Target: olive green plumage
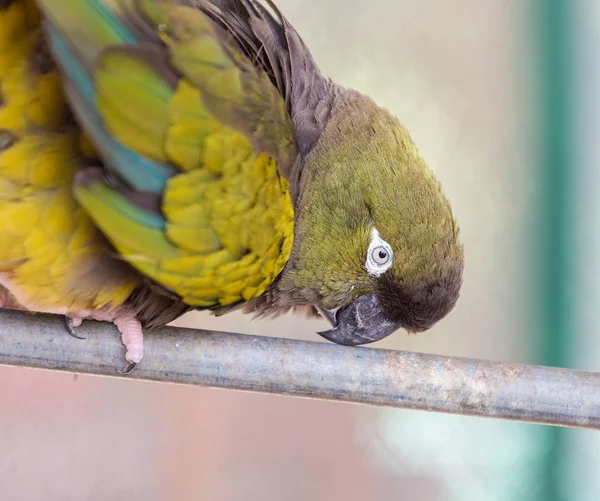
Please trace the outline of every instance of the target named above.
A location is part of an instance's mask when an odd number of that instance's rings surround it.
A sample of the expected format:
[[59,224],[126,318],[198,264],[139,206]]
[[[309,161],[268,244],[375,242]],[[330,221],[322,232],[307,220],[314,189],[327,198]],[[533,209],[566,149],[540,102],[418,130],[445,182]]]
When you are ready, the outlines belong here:
[[303,172],[303,188],[298,207],[310,207],[310,216],[298,220],[295,239],[303,245],[294,248],[294,254],[278,287],[286,289],[290,295],[310,301],[323,297],[322,305],[327,308],[334,308],[358,295],[377,291],[381,277],[375,278],[366,272],[364,263],[373,228],[377,228],[383,239],[390,243],[395,252],[394,264],[386,274],[393,277],[398,286],[407,286],[422,280],[441,279],[447,269],[453,269],[458,279],[462,260],[462,249],[458,241],[458,229],[452,217],[452,212],[439,184],[433,177],[407,131],[392,115],[376,106],[372,100],[357,93],[344,92],[336,104],[331,118],[319,141],[307,159]]
[[[461,284],[463,265],[463,248],[459,240],[459,230],[446,197],[406,130],[390,113],[378,107],[371,99],[353,91],[333,87],[334,98],[330,117],[318,141],[304,161],[297,208],[298,213],[292,255],[281,277],[258,308],[287,307],[309,303],[334,312],[330,320],[337,326],[342,310],[363,296],[372,298],[361,309],[368,308],[370,324],[358,329],[359,318],[352,318],[352,329],[331,340],[351,344],[369,342],[377,330],[375,309],[390,322],[380,335],[400,326],[415,333],[427,329],[449,312],[457,301]],[[381,275],[371,273],[364,267],[374,228],[393,251],[393,265]]]

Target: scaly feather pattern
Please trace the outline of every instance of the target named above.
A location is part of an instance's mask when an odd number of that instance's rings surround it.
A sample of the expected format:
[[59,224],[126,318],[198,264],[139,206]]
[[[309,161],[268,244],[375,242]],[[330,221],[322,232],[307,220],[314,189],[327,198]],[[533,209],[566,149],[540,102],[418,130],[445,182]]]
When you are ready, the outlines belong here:
[[277,165],[293,163],[297,156],[291,121],[284,100],[266,72],[260,70],[231,40],[224,30],[201,10],[175,1],[137,1],[110,3],[96,0],[40,0],[40,5],[48,20],[47,33],[53,53],[65,77],[65,89],[79,122],[97,147],[105,166],[84,169],[77,177],[76,197],[122,256],[146,276],[170,290],[191,306],[224,312],[244,304],[261,295],[276,278],[289,258],[292,244],[294,215],[287,182]]

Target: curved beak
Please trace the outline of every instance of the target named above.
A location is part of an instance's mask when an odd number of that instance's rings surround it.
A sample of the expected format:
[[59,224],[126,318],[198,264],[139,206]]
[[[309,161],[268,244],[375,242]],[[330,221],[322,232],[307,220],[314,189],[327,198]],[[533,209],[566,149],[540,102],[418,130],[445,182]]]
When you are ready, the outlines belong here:
[[372,293],[359,297],[349,306],[335,310],[318,309],[322,316],[332,324],[333,329],[317,333],[322,337],[337,344],[352,346],[376,342],[388,336],[401,327],[398,323],[392,321],[387,317],[377,296]]

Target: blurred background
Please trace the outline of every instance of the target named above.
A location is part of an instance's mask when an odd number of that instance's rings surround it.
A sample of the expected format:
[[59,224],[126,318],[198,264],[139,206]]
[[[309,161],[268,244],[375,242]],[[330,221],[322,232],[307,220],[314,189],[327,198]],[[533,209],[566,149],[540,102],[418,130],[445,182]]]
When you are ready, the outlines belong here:
[[[431,331],[415,338],[400,333],[380,343],[379,347],[600,371],[600,342],[597,312],[600,296],[600,178],[597,174],[600,149],[595,137],[600,125],[600,3],[593,0],[278,0],[277,4],[302,35],[324,72],[339,82],[369,94],[400,117],[443,184],[459,220],[467,254],[463,294],[455,311]],[[0,501],[140,500],[217,501],[398,501],[597,501],[600,488],[600,436],[596,433],[478,419],[225,391],[0,368]],[[176,323],[184,326],[314,340],[322,322],[293,318],[253,322],[237,313],[219,320],[204,314],[190,314]]]

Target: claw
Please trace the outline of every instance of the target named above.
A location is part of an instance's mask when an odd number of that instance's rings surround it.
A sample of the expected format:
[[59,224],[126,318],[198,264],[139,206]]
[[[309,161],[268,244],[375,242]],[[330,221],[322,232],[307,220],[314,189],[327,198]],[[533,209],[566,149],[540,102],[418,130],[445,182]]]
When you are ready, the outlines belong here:
[[119,373],[125,375],[129,374],[136,366],[138,364],[134,362],[129,362],[127,366],[122,370],[118,370]]
[[75,320],[71,317],[69,316],[65,316],[65,326],[68,333],[73,337],[80,340],[85,340],[86,338],[81,336],[77,334],[76,329],[76,327],[80,324],[77,324]]

